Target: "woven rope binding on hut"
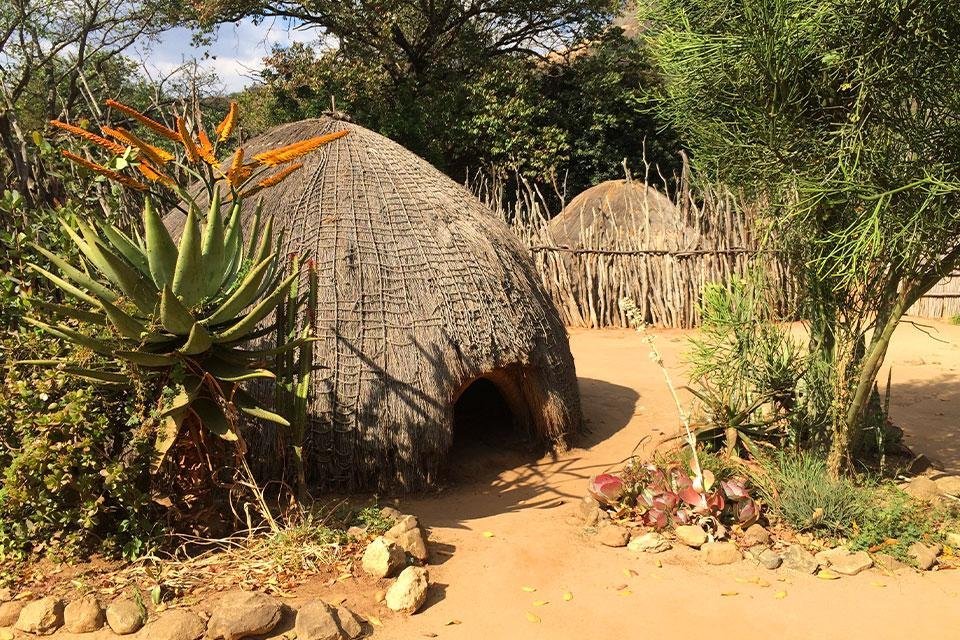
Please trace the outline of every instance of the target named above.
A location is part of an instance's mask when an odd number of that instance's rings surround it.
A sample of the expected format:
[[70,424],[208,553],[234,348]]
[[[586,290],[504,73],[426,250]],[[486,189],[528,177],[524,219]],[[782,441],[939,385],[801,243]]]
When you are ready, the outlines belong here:
[[[314,361],[326,367],[314,373],[305,451],[308,480],[324,488],[421,488],[436,480],[454,438],[454,403],[471,382],[483,377],[492,381],[511,407],[516,423],[539,440],[561,446],[582,422],[576,376],[565,328],[533,269],[528,256],[511,231],[465,189],[401,146],[357,125],[322,117],[280,126],[246,144],[247,156],[271,147],[344,129],[351,133],[305,158],[305,166],[279,187],[264,192],[264,213],[274,216],[275,228],[285,231],[284,251],[306,253],[317,263],[319,283]],[[279,458],[276,441],[258,443],[266,461]],[[177,232],[182,225],[182,216],[174,212],[166,222]],[[246,202],[245,219],[251,216],[254,204]]]

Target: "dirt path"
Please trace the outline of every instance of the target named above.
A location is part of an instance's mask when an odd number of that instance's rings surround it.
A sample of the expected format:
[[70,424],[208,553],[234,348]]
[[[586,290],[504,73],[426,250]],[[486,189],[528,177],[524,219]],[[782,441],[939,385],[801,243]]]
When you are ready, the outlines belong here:
[[[403,639],[426,637],[478,640],[548,638],[552,640],[638,637],[638,633],[667,637],[690,636],[799,639],[832,638],[880,640],[917,637],[960,638],[960,574],[951,571],[886,576],[874,571],[830,582],[785,571],[769,572],[746,561],[726,567],[710,567],[694,562],[692,551],[676,550],[659,555],[663,565],[657,568],[654,557],[634,559],[627,550],[602,548],[567,520],[572,504],[584,494],[587,477],[619,464],[643,437],[676,430],[675,408],[643,341],[632,331],[573,331],[571,337],[589,430],[576,449],[556,459],[522,460],[516,454],[493,453],[466,471],[473,480],[440,495],[403,501],[402,508],[418,515],[429,531],[436,565],[429,569],[436,588],[424,611],[408,619],[393,618],[375,637]],[[898,330],[891,352],[894,419],[905,427],[911,446],[960,470],[960,327],[938,324],[930,329],[937,340],[908,325]],[[656,340],[677,380],[681,379],[680,357],[686,333],[679,331],[659,331]],[[772,583],[768,588],[745,582],[756,575]],[[541,622],[528,621],[527,612],[537,615]],[[569,602],[561,597],[567,590],[574,595]],[[778,600],[774,593],[783,590],[788,595]]]

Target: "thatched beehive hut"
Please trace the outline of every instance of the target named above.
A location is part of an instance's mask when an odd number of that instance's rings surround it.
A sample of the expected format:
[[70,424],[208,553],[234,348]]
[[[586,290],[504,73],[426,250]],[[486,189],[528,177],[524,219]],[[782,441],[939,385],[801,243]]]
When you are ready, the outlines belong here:
[[582,192],[572,199],[557,216],[552,219],[547,228],[550,239],[558,246],[573,248],[584,246],[599,247],[625,243],[650,249],[675,248],[678,235],[683,235],[682,215],[679,209],[669,197],[642,182],[627,179],[605,181]]
[[[264,212],[274,216],[274,227],[284,231],[286,252],[306,252],[317,264],[319,284],[314,362],[327,367],[314,373],[305,454],[308,480],[325,488],[420,488],[436,480],[457,434],[456,409],[465,396],[473,394],[471,406],[485,407],[483,394],[494,390],[511,415],[516,427],[541,441],[560,444],[581,425],[576,375],[564,325],[536,276],[528,256],[510,230],[468,192],[421,159],[390,140],[354,124],[323,118],[282,125],[245,144],[247,154],[343,129],[351,132],[306,158],[304,167],[280,186],[264,192]],[[263,444],[263,455],[270,457],[269,443]],[[182,226],[182,217],[167,224]]]

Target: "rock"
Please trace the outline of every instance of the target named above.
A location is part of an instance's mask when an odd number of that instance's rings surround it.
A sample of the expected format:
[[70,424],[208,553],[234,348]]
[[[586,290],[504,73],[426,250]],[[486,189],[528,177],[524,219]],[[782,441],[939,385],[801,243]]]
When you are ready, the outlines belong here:
[[207,625],[206,639],[211,640],[238,640],[251,636],[265,634],[273,630],[280,621],[282,614],[282,608],[280,602],[268,595],[262,593],[245,591],[233,591],[225,594],[221,597]]
[[112,631],[119,635],[125,635],[133,633],[137,631],[143,626],[145,619],[145,612],[139,604],[129,599],[120,599],[110,604],[106,610],[106,617],[107,623]]
[[295,623],[295,631],[297,640],[339,640],[343,635],[335,617],[335,609],[321,600],[315,600],[303,606],[298,610]]
[[954,475],[944,475],[935,479],[935,483],[942,494],[948,495],[956,497],[960,497],[960,476]]
[[942,491],[936,482],[925,476],[918,476],[901,486],[905,492],[916,499],[928,502],[934,502],[939,501],[942,495]]
[[363,633],[363,629],[356,617],[350,610],[342,606],[338,606],[335,613],[337,620],[342,631],[346,638],[353,639],[360,637]]
[[55,598],[47,597],[27,603],[22,609],[15,625],[18,630],[39,635],[49,635],[53,633],[63,625],[63,605],[61,601]]
[[407,567],[400,574],[395,582],[387,590],[385,599],[388,607],[393,611],[414,614],[425,602],[429,583],[427,570],[421,567]]
[[384,535],[384,538],[391,539],[407,531],[415,530],[419,528],[419,524],[417,518],[411,515],[402,515],[396,522]]
[[426,561],[429,555],[423,535],[420,529],[418,527],[407,530],[395,535],[390,535],[389,531],[384,537],[389,541],[393,542],[411,556],[422,562]]
[[681,525],[674,528],[674,533],[679,541],[686,545],[697,549],[707,542],[707,534],[701,527],[692,525]]
[[732,564],[741,560],[742,556],[736,545],[730,542],[707,542],[700,547],[701,552],[704,556],[707,563],[713,565],[721,565]]
[[27,602],[23,600],[14,600],[16,601],[3,602],[0,606],[0,627],[9,627],[15,624],[19,616],[21,611]]
[[818,570],[819,563],[812,554],[802,547],[798,545],[791,545],[786,551],[783,557],[784,566],[790,569],[804,573],[813,574]]
[[596,525],[600,518],[601,509],[599,504],[594,498],[587,496],[580,501],[577,506],[577,511],[579,518],[583,521],[584,525],[589,527]]
[[873,561],[867,553],[863,551],[853,552],[843,547],[840,547],[817,554],[817,558],[823,566],[828,566],[835,572],[841,575],[852,576],[857,574],[873,566]]
[[659,553],[670,549],[672,545],[661,534],[651,531],[640,536],[633,538],[627,546],[628,550],[637,553]]
[[622,547],[626,546],[629,540],[629,532],[622,527],[615,525],[609,524],[599,529],[597,536],[597,540],[602,544],[609,547]]
[[908,565],[888,554],[876,554],[872,557],[875,566],[883,570],[893,572],[898,570],[907,568]]
[[937,558],[938,552],[937,548],[929,546],[919,542],[914,542],[908,549],[908,553],[915,562],[918,569],[925,571],[931,570],[937,563]]
[[756,557],[757,561],[768,570],[776,570],[782,565],[783,561],[782,557],[771,549],[763,549]]
[[0,588],[0,603],[8,602],[13,600],[13,594],[10,588],[6,587],[2,587],[4,588]]
[[350,526],[346,531],[347,536],[353,539],[359,540],[364,539],[367,535],[367,527]]
[[68,603],[64,609],[63,616],[65,629],[72,633],[86,633],[99,630],[104,625],[104,611],[97,599],[93,596],[88,595]]
[[960,532],[949,532],[945,534],[945,540],[946,544],[956,551],[960,551]]
[[754,524],[747,528],[742,537],[742,542],[744,546],[749,547],[759,545],[768,545],[770,542],[770,534],[764,527],[758,524]]
[[395,574],[405,563],[405,552],[395,543],[388,540],[384,536],[379,536],[369,543],[362,557],[361,563],[364,571],[373,576],[379,578],[389,577]]
[[400,511],[393,507],[388,506],[381,508],[380,513],[381,518],[389,520],[399,520],[403,515]]
[[180,609],[166,611],[157,619],[143,629],[142,636],[151,640],[198,640],[205,632],[206,626],[201,618],[191,611]]
[[932,463],[927,456],[923,454],[920,454],[915,456],[905,468],[906,473],[913,475],[923,473],[932,467]]
[[15,636],[13,630],[9,628],[0,628],[0,640],[15,640]]

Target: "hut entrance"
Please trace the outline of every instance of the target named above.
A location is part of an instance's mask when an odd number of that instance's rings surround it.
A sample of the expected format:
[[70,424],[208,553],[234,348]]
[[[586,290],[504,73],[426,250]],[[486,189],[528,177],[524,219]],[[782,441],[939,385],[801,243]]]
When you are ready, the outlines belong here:
[[445,474],[452,479],[459,480],[473,479],[487,472],[498,472],[520,462],[520,454],[529,441],[530,412],[517,388],[516,381],[508,370],[501,370],[473,380],[464,385],[456,399],[453,409],[453,442],[447,456]]

